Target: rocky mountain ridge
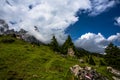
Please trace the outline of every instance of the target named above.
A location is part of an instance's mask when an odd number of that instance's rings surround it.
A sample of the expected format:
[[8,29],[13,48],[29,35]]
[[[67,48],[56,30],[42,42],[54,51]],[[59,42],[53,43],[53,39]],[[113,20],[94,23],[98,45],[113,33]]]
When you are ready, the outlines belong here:
[[28,34],[26,30],[22,29],[18,30],[20,31],[16,31],[13,29],[9,29],[9,26],[8,25],[4,20],[0,19],[0,35],[12,35],[18,39],[21,39],[28,42],[37,44],[40,45],[38,44],[43,44],[43,43],[35,38],[36,37],[29,35],[31,34]]

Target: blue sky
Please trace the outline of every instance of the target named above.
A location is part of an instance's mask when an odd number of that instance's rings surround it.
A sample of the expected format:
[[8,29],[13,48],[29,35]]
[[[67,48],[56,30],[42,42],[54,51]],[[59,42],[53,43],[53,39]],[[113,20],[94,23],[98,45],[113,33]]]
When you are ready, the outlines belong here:
[[[63,44],[69,34],[71,36],[76,47],[80,47],[92,52],[96,52],[103,53],[106,46],[111,42],[115,43],[118,46],[120,46],[120,0],[23,0],[0,0],[0,19],[2,19],[6,21],[6,22],[9,26],[9,28],[18,31],[21,29],[28,31],[27,35],[28,34],[34,36],[40,41],[45,43],[49,43],[50,42],[53,35],[55,35],[59,43],[59,44]],[[36,26],[38,30],[36,31],[34,26]]]
[[112,8],[98,15],[94,16],[90,16],[86,13],[87,14],[82,13],[84,14],[80,14],[78,13],[79,18],[80,17],[78,22],[77,20],[77,22],[66,29],[66,33],[70,34],[71,35],[73,40],[75,40],[80,36],[84,34],[89,32],[97,34],[97,33],[101,33],[104,37],[108,38],[110,36],[120,32],[120,28],[119,26],[114,24],[115,20],[115,16],[116,17],[120,16],[120,5],[116,5],[118,6],[115,6]]

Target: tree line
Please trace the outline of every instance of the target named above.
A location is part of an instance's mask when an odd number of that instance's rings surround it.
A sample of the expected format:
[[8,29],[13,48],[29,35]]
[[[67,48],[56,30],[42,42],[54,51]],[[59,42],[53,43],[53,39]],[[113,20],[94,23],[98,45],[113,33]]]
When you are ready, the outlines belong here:
[[59,53],[66,55],[68,50],[68,48],[72,48],[75,52],[75,47],[70,36],[71,35],[69,35],[65,42],[64,42],[62,46],[59,45],[57,40],[55,36],[52,37],[50,44],[49,44],[52,50],[57,52],[61,52]]
[[105,60],[107,64],[107,65],[112,66],[112,67],[117,69],[120,70],[120,48],[119,48],[112,43],[110,43],[105,49],[106,56],[105,54],[104,58],[105,56]]
[[120,69],[120,61],[119,63],[120,59],[120,48],[119,48],[112,43],[108,44],[108,45],[105,49],[105,53],[107,54],[103,55],[98,53],[92,53],[81,48],[77,48],[73,45],[75,44],[73,43],[71,38],[70,35],[69,35],[65,42],[64,41],[63,45],[60,46],[58,43],[58,42],[55,36],[52,37],[51,42],[50,44],[49,44],[52,50],[58,52],[62,54],[67,55],[68,49],[68,48],[72,48],[74,50],[75,54],[75,56],[79,58],[83,56],[86,56],[87,55],[89,59],[88,58],[88,63],[92,65],[95,65],[94,58],[93,60],[92,56],[103,57],[105,61],[100,60],[102,61],[100,61],[100,65],[104,65],[111,66],[115,68]]

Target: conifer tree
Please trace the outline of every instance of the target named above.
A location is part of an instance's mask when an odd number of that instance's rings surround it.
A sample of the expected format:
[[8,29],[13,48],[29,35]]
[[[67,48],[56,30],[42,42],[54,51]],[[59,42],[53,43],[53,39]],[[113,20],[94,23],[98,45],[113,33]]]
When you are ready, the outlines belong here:
[[70,36],[70,34],[64,43],[62,47],[62,54],[67,54],[68,48],[73,48],[73,51],[75,49],[74,45]]
[[107,54],[108,55],[113,53],[113,49],[114,47],[113,43],[110,43],[105,49],[105,51]]
[[104,60],[100,60],[100,64],[101,66],[105,66],[105,62],[102,61]]
[[94,61],[92,56],[89,57],[89,62],[88,60],[89,64],[94,65],[96,65]]
[[120,49],[112,43],[110,43],[105,49],[106,55],[105,56],[105,60],[107,64],[107,65],[111,66],[120,70],[120,61],[119,63],[120,59]]
[[53,50],[59,52],[59,45],[56,38],[55,37],[54,35],[51,40],[51,41],[50,45]]

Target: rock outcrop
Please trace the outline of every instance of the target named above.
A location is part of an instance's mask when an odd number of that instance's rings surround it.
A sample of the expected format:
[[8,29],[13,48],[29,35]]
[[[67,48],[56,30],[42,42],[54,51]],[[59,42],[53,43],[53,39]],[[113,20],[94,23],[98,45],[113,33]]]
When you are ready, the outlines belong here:
[[107,67],[107,70],[117,76],[120,76],[120,71],[117,70],[111,67]]
[[70,56],[76,56],[74,55],[75,53],[73,49],[74,48],[68,48],[68,53],[66,53]]
[[[8,25],[4,20],[0,19],[0,35],[12,35],[18,39],[21,39],[28,42],[38,44],[39,45],[44,43],[41,42],[33,36],[27,33],[27,31],[23,29],[18,30],[20,31],[16,31],[13,29],[9,29],[9,26]],[[37,27],[34,28],[37,30]]]
[[84,63],[84,60],[83,59],[79,59],[80,64],[81,63]]
[[91,68],[91,67],[88,66],[84,67],[83,68],[78,65],[75,65],[71,67],[70,68],[71,73],[75,74],[73,75],[75,76],[79,79],[77,80],[109,80],[107,78],[98,73],[97,72],[96,70]]
[[4,20],[0,19],[0,34],[2,34],[6,31],[8,30],[9,26],[8,25]]
[[115,80],[120,80],[120,71],[117,70],[109,66],[107,68],[108,71],[115,75],[116,76],[111,77]]

